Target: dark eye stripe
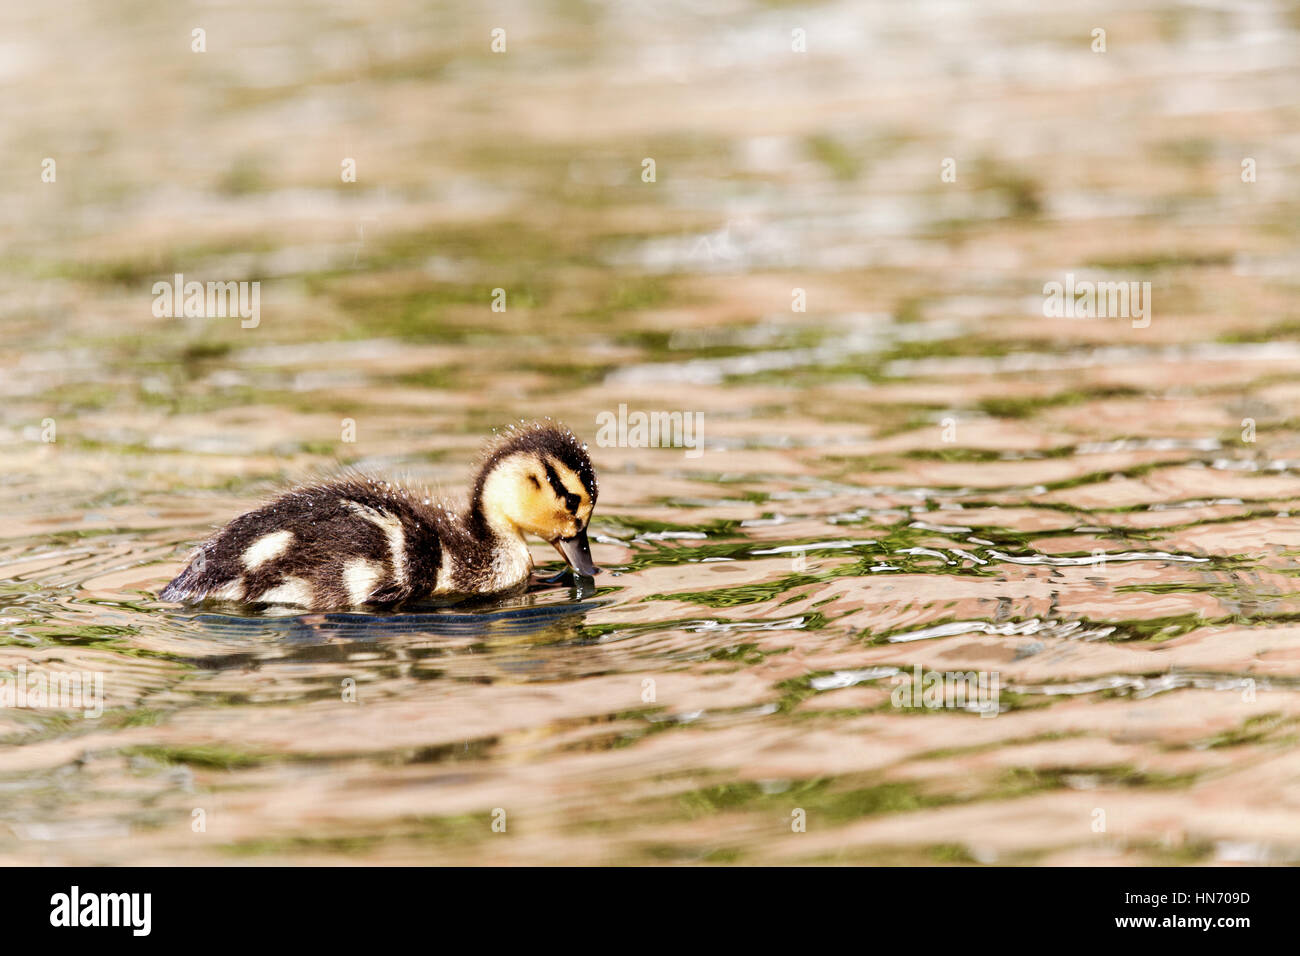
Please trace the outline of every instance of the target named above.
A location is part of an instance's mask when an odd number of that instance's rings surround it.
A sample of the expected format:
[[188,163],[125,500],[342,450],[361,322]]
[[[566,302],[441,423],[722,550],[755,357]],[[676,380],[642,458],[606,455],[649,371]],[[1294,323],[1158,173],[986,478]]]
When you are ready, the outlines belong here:
[[549,461],[545,466],[547,478],[557,496],[565,502],[566,509],[571,513],[575,514],[580,502],[579,496],[570,493],[559,477]]

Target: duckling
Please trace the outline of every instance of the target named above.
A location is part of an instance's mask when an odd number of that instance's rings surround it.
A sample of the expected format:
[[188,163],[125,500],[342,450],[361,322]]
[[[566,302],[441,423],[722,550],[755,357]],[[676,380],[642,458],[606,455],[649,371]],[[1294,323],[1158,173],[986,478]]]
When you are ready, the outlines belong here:
[[597,497],[597,479],[585,446],[567,429],[548,422],[515,426],[485,448],[467,507],[462,512],[389,482],[353,475],[293,490],[260,508],[237,517],[195,550],[187,567],[160,592],[162,600],[188,602],[211,600],[291,606],[319,610],[366,605],[394,605],[410,599],[439,595],[486,595],[518,589],[526,583],[534,566],[524,536],[532,533],[552,544],[575,572],[588,576],[596,574],[586,532]]

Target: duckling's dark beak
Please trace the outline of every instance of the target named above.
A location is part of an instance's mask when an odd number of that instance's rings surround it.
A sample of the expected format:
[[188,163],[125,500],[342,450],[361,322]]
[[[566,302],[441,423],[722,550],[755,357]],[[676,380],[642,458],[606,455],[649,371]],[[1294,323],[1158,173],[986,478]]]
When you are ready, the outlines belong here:
[[591,576],[599,572],[592,559],[586,529],[569,538],[557,538],[551,542],[572,568],[579,574]]

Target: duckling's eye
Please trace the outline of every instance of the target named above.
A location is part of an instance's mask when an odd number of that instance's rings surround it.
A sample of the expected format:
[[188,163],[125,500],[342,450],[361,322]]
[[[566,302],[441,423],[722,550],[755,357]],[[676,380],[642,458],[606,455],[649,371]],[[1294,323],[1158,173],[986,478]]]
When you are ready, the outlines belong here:
[[559,478],[552,466],[547,462],[546,467],[546,474],[554,492],[559,499],[563,500],[567,511],[575,515],[580,502],[579,496],[570,492]]

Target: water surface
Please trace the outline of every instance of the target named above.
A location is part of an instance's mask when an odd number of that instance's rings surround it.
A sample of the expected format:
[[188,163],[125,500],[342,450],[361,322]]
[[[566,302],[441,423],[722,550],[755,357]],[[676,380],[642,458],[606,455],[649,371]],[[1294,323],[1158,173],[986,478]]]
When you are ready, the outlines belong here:
[[[14,159],[0,186],[0,668],[102,673],[106,709],[93,720],[72,709],[0,709],[0,860],[12,863],[1211,863],[1300,861],[1300,597],[1295,586],[1300,504],[1297,71],[1300,23],[1293,4],[1078,4],[1050,12],[1017,3],[732,3],[709,15],[688,4],[380,4],[279,13],[243,2],[191,11],[146,1],[126,17],[91,4],[3,11],[0,75],[8,103],[0,154]],[[541,415],[564,420],[590,443],[601,479],[592,550],[604,572],[590,589],[545,584],[503,601],[390,613],[250,614],[172,606],[154,598],[198,539],[287,484],[346,466],[456,492],[490,428]],[[1151,282],[1152,320],[1044,318],[1042,285],[1071,273],[1094,280]],[[202,281],[261,281],[261,320],[155,318],[151,286],[177,273]],[[596,416],[619,408],[703,414],[703,450],[598,446]],[[959,707],[897,707],[890,694],[915,670],[999,674],[997,716]],[[509,52],[491,54],[489,30],[505,24]],[[1106,53],[1089,49],[1096,25],[1109,30]],[[558,571],[551,548],[536,544],[539,566]],[[198,16],[209,52],[188,48]],[[58,160],[55,183],[38,177],[45,156]]]

